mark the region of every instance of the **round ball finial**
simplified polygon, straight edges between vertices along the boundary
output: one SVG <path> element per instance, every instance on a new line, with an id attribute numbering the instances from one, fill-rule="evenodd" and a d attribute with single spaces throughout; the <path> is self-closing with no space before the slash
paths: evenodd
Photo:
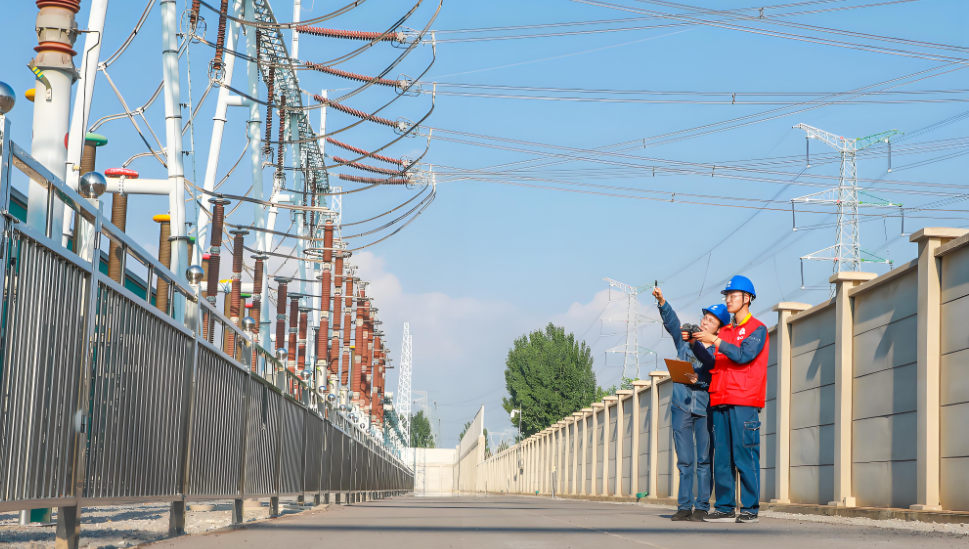
<path id="1" fill-rule="evenodd" d="M 347 410 L 347 406 L 344 404 L 340 404 L 338 408 L 341 412 L 345 412 Z"/>
<path id="2" fill-rule="evenodd" d="M 276 359 L 283 363 L 287 360 L 288 356 L 288 351 L 284 348 L 277 348 L 275 352 Z"/>
<path id="3" fill-rule="evenodd" d="M 197 265 L 192 265 L 186 269 L 186 277 L 190 283 L 194 285 L 200 283 L 205 277 L 205 272 L 201 266 Z"/>
<path id="4" fill-rule="evenodd" d="M 12 110 L 16 102 L 16 95 L 12 87 L 3 82 L 0 82 L 0 114 L 6 114 Z"/>
<path id="5" fill-rule="evenodd" d="M 250 316 L 246 316 L 241 322 L 243 330 L 248 331 L 252 331 L 256 324 L 255 319 Z"/>
<path id="6" fill-rule="evenodd" d="M 84 198 L 98 198 L 105 192 L 107 183 L 105 177 L 101 174 L 97 172 L 89 172 L 80 177 L 78 187 L 78 191 Z"/>
<path id="7" fill-rule="evenodd" d="M 313 376 L 312 371 L 309 369 L 305 369 L 301 371 L 300 371 L 299 375 L 301 380 L 305 382 L 311 380 Z"/>
<path id="8" fill-rule="evenodd" d="M 331 403 L 331 404 L 337 400 L 337 396 L 333 393 L 330 393 L 326 395 L 327 402 Z"/>

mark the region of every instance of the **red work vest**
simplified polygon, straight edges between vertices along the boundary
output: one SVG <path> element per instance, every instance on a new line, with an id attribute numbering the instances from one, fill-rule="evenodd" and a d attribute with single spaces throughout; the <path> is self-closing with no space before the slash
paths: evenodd
<path id="1" fill-rule="evenodd" d="M 716 355 L 709 392 L 711 406 L 724 405 L 737 405 L 761 408 L 765 407 L 769 338 L 765 332 L 765 341 L 762 351 L 748 364 L 739 365 L 718 351 Z M 759 327 L 764 324 L 751 316 L 745 322 L 738 326 L 730 324 L 720 329 L 718 336 L 722 341 L 738 346 Z"/>

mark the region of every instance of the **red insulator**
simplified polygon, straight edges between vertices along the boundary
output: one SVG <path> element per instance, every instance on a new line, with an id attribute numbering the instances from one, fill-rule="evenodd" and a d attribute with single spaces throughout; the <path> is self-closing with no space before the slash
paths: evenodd
<path id="1" fill-rule="evenodd" d="M 334 156 L 333 159 L 337 162 L 341 164 L 365 171 L 392 176 L 402 175 L 400 170 L 394 170 L 386 169 L 350 161 L 343 158 Z"/>
<path id="2" fill-rule="evenodd" d="M 369 114 L 363 112 L 329 100 L 315 93 L 312 97 L 318 102 L 350 115 L 366 120 L 385 125 L 393 128 L 397 128 L 397 123 L 388 119 Z"/>
<path id="3" fill-rule="evenodd" d="M 312 63 L 307 61 L 306 66 L 320 72 L 344 78 L 361 82 L 370 83 L 392 87 L 397 87 L 399 83 L 398 81 L 381 78 L 375 78 L 336 69 L 325 65 Z"/>
<path id="4" fill-rule="evenodd" d="M 342 180 L 359 183 L 375 185 L 406 185 L 410 182 L 404 178 L 394 178 L 384 179 L 364 177 L 355 176 L 343 174 L 339 174 L 338 177 Z"/>
<path id="5" fill-rule="evenodd" d="M 298 26 L 293 29 L 298 32 L 322 37 L 370 41 L 404 42 L 407 38 L 403 32 L 387 33 L 376 32 L 354 31 L 341 30 L 307 26 Z"/>
<path id="6" fill-rule="evenodd" d="M 57 42 L 46 41 L 41 43 L 33 48 L 35 52 L 50 51 L 65 53 L 73 57 L 78 53 L 67 45 Z"/>
<path id="7" fill-rule="evenodd" d="M 69 10 L 76 14 L 80 11 L 80 0 L 37 0 L 36 4 L 39 9 L 42 9 L 47 7 L 54 8 L 60 8 Z"/>
<path id="8" fill-rule="evenodd" d="M 401 159 L 397 159 L 366 151 L 362 149 L 339 141 L 329 137 L 325 140 L 331 144 L 358 154 L 386 162 L 398 165 L 403 167 L 404 161 Z"/>
<path id="9" fill-rule="evenodd" d="M 200 0 L 193 0 L 193 1 L 190 13 L 190 23 L 194 26 L 196 25 L 199 17 L 200 5 Z"/>
<path id="10" fill-rule="evenodd" d="M 224 56 L 224 51 L 226 28 L 226 20 L 228 9 L 228 0 L 222 0 L 220 10 L 219 22 L 217 32 L 215 51 L 215 57 L 213 67 L 216 70 L 221 70 Z"/>
<path id="11" fill-rule="evenodd" d="M 139 176 L 139 172 L 131 169 L 125 168 L 111 168 L 104 170 L 104 175 L 108 177 L 121 177 L 123 176 L 129 179 L 137 179 Z"/>

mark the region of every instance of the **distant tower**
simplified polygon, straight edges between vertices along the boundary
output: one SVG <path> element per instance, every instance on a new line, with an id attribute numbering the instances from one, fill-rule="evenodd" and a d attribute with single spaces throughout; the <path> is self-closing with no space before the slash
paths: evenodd
<path id="1" fill-rule="evenodd" d="M 624 354 L 624 361 L 622 375 L 622 380 L 629 379 L 635 380 L 639 379 L 640 354 L 655 354 L 651 350 L 638 346 L 638 329 L 640 325 L 647 323 L 654 323 L 655 321 L 638 313 L 638 295 L 655 287 L 648 285 L 633 287 L 609 278 L 603 278 L 610 286 L 614 287 L 627 294 L 627 313 L 625 318 L 611 318 L 606 320 L 626 323 L 626 337 L 625 344 L 607 350 L 606 352 Z"/>
<path id="2" fill-rule="evenodd" d="M 405 439 L 404 444 L 410 446 L 411 408 L 411 381 L 412 359 L 412 338 L 409 328 L 409 322 L 405 322 L 403 326 L 403 332 L 401 358 L 396 407 L 397 412 L 401 429 Z"/>
<path id="3" fill-rule="evenodd" d="M 833 272 L 850 271 L 859 271 L 863 262 L 886 262 L 880 258 L 865 259 L 861 248 L 858 213 L 859 206 L 896 207 L 901 205 L 875 200 L 860 202 L 857 181 L 856 153 L 873 145 L 884 143 L 889 144 L 889 159 L 890 157 L 890 138 L 901 133 L 895 129 L 865 137 L 849 139 L 803 124 L 799 124 L 793 128 L 805 130 L 807 140 L 816 139 L 839 151 L 841 156 L 839 187 L 791 200 L 793 212 L 793 202 L 835 205 L 837 209 L 836 243 L 832 246 L 805 256 L 800 259 L 827 261 L 833 261 Z"/>

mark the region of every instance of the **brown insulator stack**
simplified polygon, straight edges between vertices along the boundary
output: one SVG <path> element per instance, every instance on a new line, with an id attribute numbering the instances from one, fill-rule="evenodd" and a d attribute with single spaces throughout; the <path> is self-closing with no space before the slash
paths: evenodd
<path id="1" fill-rule="evenodd" d="M 118 242 L 111 240 L 109 244 L 108 257 L 108 277 L 121 285 L 122 282 L 122 266 L 124 262 L 122 257 L 123 249 Z M 122 192 L 112 194 L 111 223 L 123 232 L 126 230 L 128 195 Z M 95 148 L 86 140 L 81 166 L 81 175 L 94 170 Z M 139 175 L 137 171 L 124 168 L 109 168 L 104 171 L 105 176 L 112 177 L 122 177 L 126 179 L 137 179 Z"/>
<path id="2" fill-rule="evenodd" d="M 351 321 L 353 294 L 353 282 L 354 278 L 346 275 L 345 280 L 346 287 L 345 288 L 343 310 L 344 314 L 343 355 L 342 361 L 343 365 L 341 376 L 342 384 L 345 386 L 349 384 L 354 394 L 354 402 L 356 402 L 356 395 L 359 388 L 357 379 L 350 380 L 350 372 L 352 365 L 350 351 L 352 347 L 351 338 Z"/>
<path id="3" fill-rule="evenodd" d="M 332 268 L 331 264 L 333 256 L 332 244 L 333 240 L 333 225 L 332 220 L 327 220 L 324 226 L 324 240 L 323 263 L 321 277 L 321 296 L 320 305 L 321 311 L 320 324 L 317 334 L 317 368 L 325 370 L 325 378 L 333 373 L 328 364 L 329 352 L 329 323 Z"/>
<path id="4" fill-rule="evenodd" d="M 333 271 L 334 277 L 332 299 L 333 324 L 329 358 L 329 369 L 331 374 L 339 376 L 340 372 L 339 361 L 340 357 L 341 309 L 341 300 L 344 260 L 342 251 L 338 251 L 334 253 L 335 262 Z"/>
<path id="5" fill-rule="evenodd" d="M 220 10 L 219 21 L 217 31 L 215 50 L 215 57 L 212 63 L 212 68 L 216 71 L 222 71 L 223 67 L 224 52 L 226 31 L 226 21 L 228 10 L 228 0 L 222 0 Z"/>
<path id="6" fill-rule="evenodd" d="M 382 349 L 380 336 L 375 334 L 373 340 L 373 381 L 375 399 L 377 402 L 374 412 L 378 424 L 383 424 L 383 393 L 384 381 L 382 357 Z"/>
<path id="7" fill-rule="evenodd" d="M 161 264 L 168 268 L 171 264 L 170 219 L 170 215 L 166 214 L 162 214 L 153 216 L 153 221 L 159 223 L 160 232 L 159 235 L 159 247 L 158 258 Z M 168 315 L 169 309 L 169 296 L 170 288 L 169 282 L 159 277 L 157 281 L 156 300 L 155 304 L 157 309 Z"/>
<path id="8" fill-rule="evenodd" d="M 244 236 L 249 234 L 247 230 L 237 229 L 230 232 L 233 236 L 232 268 L 231 287 L 229 298 L 228 316 L 233 324 L 240 327 L 243 310 L 241 306 L 241 293 L 244 246 Z M 226 353 L 233 357 L 235 346 L 235 333 L 231 330 L 226 330 L 224 345 Z"/>
<path id="9" fill-rule="evenodd" d="M 364 321 L 363 316 L 365 299 L 363 290 L 359 290 L 357 297 L 356 318 L 354 339 L 353 376 L 352 384 L 355 397 L 354 402 L 363 407 L 365 404 L 365 398 L 363 394 L 363 385 L 366 383 L 363 359 L 366 353 L 366 346 L 363 337 L 363 329 Z"/>
<path id="10" fill-rule="evenodd" d="M 277 295 L 276 336 L 275 345 L 277 349 L 285 348 L 286 340 L 286 318 L 287 320 L 286 309 L 287 291 L 289 280 L 288 278 L 274 278 L 277 285 Z"/>
<path id="11" fill-rule="evenodd" d="M 270 66 L 266 80 L 266 83 L 268 91 L 267 108 L 265 128 L 264 149 L 263 154 L 268 161 L 272 156 L 271 137 L 274 95 L 275 66 Z"/>
<path id="12" fill-rule="evenodd" d="M 256 254 L 250 257 L 255 260 L 252 299 L 251 315 L 255 322 L 253 328 L 253 332 L 257 337 L 260 332 L 262 289 L 264 274 L 264 261 L 269 258 L 264 254 Z"/>
<path id="13" fill-rule="evenodd" d="M 289 323 L 288 352 L 287 366 L 291 372 L 295 372 L 297 357 L 297 337 L 299 318 L 299 301 L 302 295 L 297 293 L 289 293 L 290 302 Z"/>
<path id="14" fill-rule="evenodd" d="M 308 316 L 309 308 L 305 307 L 299 307 L 298 339 L 297 342 L 297 366 L 299 371 L 301 372 L 306 369 L 307 342 L 308 320 Z"/>
<path id="15" fill-rule="evenodd" d="M 194 28 L 196 27 L 199 18 L 200 4 L 200 0 L 193 0 L 189 17 L 190 24 Z"/>
<path id="16" fill-rule="evenodd" d="M 221 198 L 213 198 L 208 201 L 213 205 L 210 232 L 209 267 L 206 271 L 207 277 L 206 299 L 214 305 L 216 302 L 219 290 L 220 260 L 221 243 L 223 238 L 224 216 L 224 209 L 225 205 L 230 204 L 228 200 Z"/>
<path id="17" fill-rule="evenodd" d="M 370 403 L 373 393 L 373 375 L 370 336 L 373 332 L 370 328 L 370 299 L 366 296 L 365 292 L 361 291 L 360 298 L 363 302 L 363 328 L 359 345 L 362 346 L 360 361 L 360 373 L 364 376 L 361 380 L 360 384 L 363 389 L 363 403 L 366 408 L 370 408 Z"/>

